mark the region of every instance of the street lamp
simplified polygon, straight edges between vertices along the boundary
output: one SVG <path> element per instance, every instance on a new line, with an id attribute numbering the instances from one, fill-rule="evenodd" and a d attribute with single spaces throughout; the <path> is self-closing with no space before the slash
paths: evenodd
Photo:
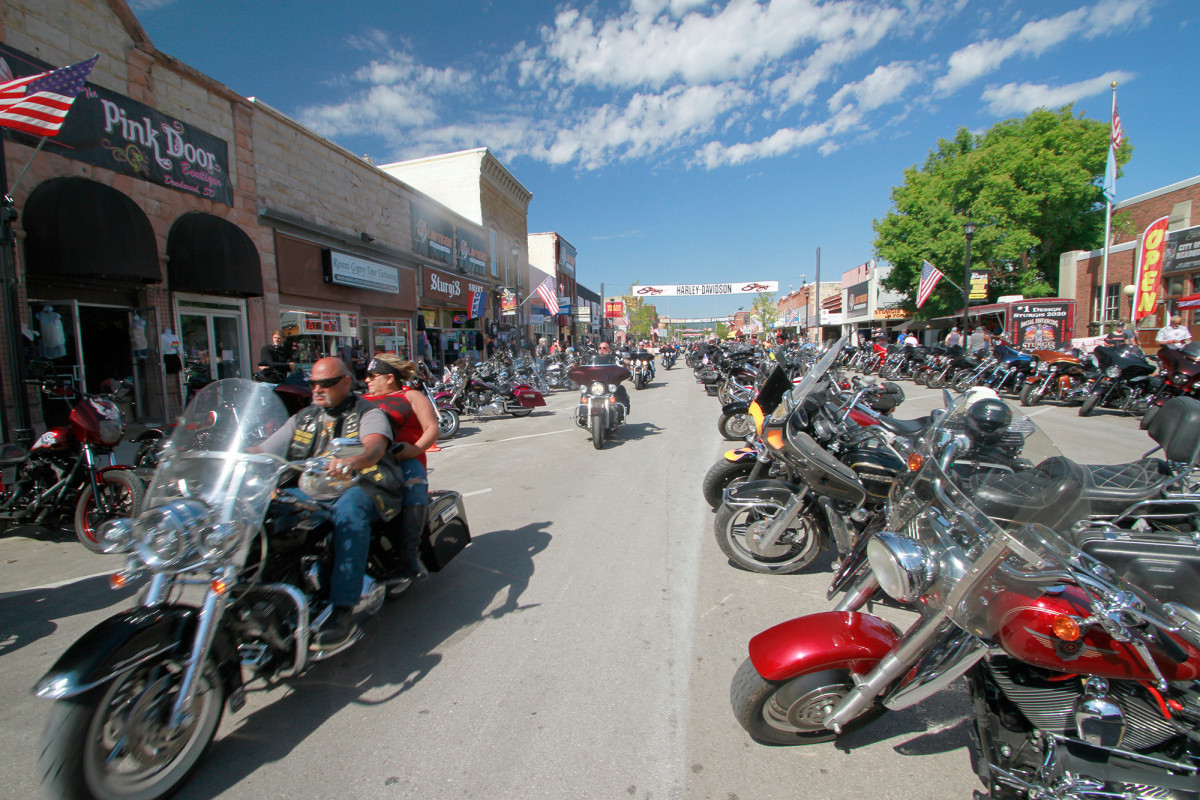
<path id="1" fill-rule="evenodd" d="M 966 252 L 963 291 L 963 320 L 961 334 L 964 338 L 967 334 L 967 327 L 969 312 L 969 293 L 971 266 L 971 244 L 977 225 L 969 219 L 963 225 L 963 230 L 966 240 Z"/>
<path id="2" fill-rule="evenodd" d="M 1136 336 L 1136 324 L 1134 320 L 1135 311 L 1134 304 L 1134 297 L 1137 290 L 1136 285 L 1132 284 L 1124 286 L 1122 291 L 1130 300 L 1130 328 Z"/>

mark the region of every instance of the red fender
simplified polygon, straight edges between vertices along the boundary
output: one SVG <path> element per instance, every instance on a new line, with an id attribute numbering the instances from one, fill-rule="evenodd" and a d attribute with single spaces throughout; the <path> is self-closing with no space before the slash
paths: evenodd
<path id="1" fill-rule="evenodd" d="M 768 681 L 788 680 L 801 674 L 833 668 L 847 668 L 855 674 L 865 674 L 893 649 L 902 634 L 897 628 L 879 617 L 858 612 L 831 612 L 817 613 L 790 620 L 763 631 L 751 639 L 749 646 L 750 659 L 761 676 Z"/>

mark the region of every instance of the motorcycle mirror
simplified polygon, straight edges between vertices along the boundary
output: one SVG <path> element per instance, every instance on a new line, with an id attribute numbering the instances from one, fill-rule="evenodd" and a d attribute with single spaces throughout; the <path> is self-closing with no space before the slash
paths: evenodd
<path id="1" fill-rule="evenodd" d="M 944 408 L 948 410 L 954 405 L 954 401 L 952 395 L 948 390 L 943 388 L 942 392 L 943 398 Z"/>

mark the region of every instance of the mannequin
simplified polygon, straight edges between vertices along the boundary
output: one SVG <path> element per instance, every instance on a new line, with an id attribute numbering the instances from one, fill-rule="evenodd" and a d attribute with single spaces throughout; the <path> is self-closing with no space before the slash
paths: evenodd
<path id="1" fill-rule="evenodd" d="M 146 335 L 146 323 L 137 312 L 134 312 L 131 319 L 130 326 L 130 340 L 134 358 L 140 361 L 144 361 L 148 355 L 148 343 Z"/>
<path id="2" fill-rule="evenodd" d="M 64 357 L 66 353 L 66 347 L 65 334 L 60 315 L 49 305 L 45 305 L 42 311 L 35 316 L 39 324 L 41 336 L 40 349 L 43 357 L 51 360 Z"/>
<path id="3" fill-rule="evenodd" d="M 182 365 L 180 357 L 180 343 L 178 338 L 173 332 L 171 328 L 165 328 L 160 337 L 161 350 L 163 357 L 164 368 L 167 374 L 176 374 L 182 371 Z"/>

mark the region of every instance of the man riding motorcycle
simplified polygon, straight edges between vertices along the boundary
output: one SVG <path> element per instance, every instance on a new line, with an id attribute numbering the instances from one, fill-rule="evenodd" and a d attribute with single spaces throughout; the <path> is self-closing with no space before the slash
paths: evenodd
<path id="1" fill-rule="evenodd" d="M 355 640 L 358 631 L 351 612 L 361 596 L 372 524 L 395 515 L 401 506 L 397 499 L 403 492 L 388 450 L 392 441 L 392 429 L 387 416 L 381 409 L 352 392 L 351 377 L 343 361 L 328 356 L 315 362 L 308 385 L 312 388 L 312 404 L 291 417 L 288 422 L 259 446 L 258 451 L 286 457 L 293 461 L 321 455 L 326 452 L 332 440 L 341 437 L 358 437 L 365 449 L 358 455 L 331 459 L 327 467 L 328 475 L 345 478 L 357 473 L 367 480 L 357 481 L 332 502 L 334 559 L 329 596 L 334 610 L 325 626 L 313 638 L 312 649 L 333 650 Z M 288 489 L 293 493 L 304 495 L 299 489 Z"/>
<path id="2" fill-rule="evenodd" d="M 592 357 L 591 363 L 596 364 L 614 364 L 621 363 L 613 353 L 611 344 L 607 342 L 601 342 L 598 347 L 596 355 Z M 617 384 L 617 388 L 614 396 L 619 402 L 625 406 L 626 414 L 627 418 L 630 413 L 630 399 L 627 390 L 623 384 Z M 625 360 L 624 364 L 628 365 L 628 360 Z"/>

